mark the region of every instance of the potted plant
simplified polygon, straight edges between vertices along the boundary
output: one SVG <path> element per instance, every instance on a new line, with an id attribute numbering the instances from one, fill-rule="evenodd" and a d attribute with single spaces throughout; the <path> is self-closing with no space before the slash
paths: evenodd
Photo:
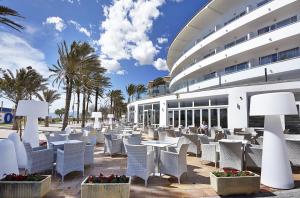
<path id="1" fill-rule="evenodd" d="M 250 194 L 259 192 L 260 188 L 260 176 L 252 172 L 248 171 L 240 171 L 232 169 L 224 169 L 224 171 L 218 172 L 220 171 L 211 172 L 210 175 L 210 183 L 213 189 L 220 195 L 224 195 L 245 194 Z"/>
<path id="2" fill-rule="evenodd" d="M 102 174 L 98 175 L 100 176 L 90 176 L 85 179 L 82 183 L 81 186 L 81 198 L 129 198 L 130 192 L 130 185 L 131 181 L 130 177 L 126 177 L 125 175 L 120 176 L 116 175 L 111 175 L 107 177 L 106 177 Z"/>
<path id="3" fill-rule="evenodd" d="M 31 175 L 23 175 L 9 174 L 11 175 L 7 175 L 2 179 L 0 181 L 0 197 L 11 198 L 22 198 L 26 196 L 28 198 L 33 198 L 42 197 L 46 195 L 50 190 L 51 184 L 51 175 L 39 175 L 35 174 Z"/>

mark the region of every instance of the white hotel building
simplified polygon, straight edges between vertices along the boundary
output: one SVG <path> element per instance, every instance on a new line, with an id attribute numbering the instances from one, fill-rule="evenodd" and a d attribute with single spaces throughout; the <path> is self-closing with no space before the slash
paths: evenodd
<path id="1" fill-rule="evenodd" d="M 256 94 L 270 92 L 290 91 L 295 93 L 298 110 L 300 101 L 300 0 L 212 0 L 196 14 L 178 34 L 169 49 L 167 61 L 170 72 L 171 81 L 169 87 L 171 93 L 167 95 L 139 100 L 128 104 L 128 120 L 143 126 L 153 125 L 166 126 L 171 125 L 175 127 L 182 125 L 186 127 L 191 125 L 199 126 L 202 121 L 206 121 L 210 127 L 217 126 L 225 128 L 263 127 L 263 118 L 249 116 L 250 97 Z M 285 126 L 294 132 L 300 133 L 300 122 L 299 115 L 285 117 Z"/>

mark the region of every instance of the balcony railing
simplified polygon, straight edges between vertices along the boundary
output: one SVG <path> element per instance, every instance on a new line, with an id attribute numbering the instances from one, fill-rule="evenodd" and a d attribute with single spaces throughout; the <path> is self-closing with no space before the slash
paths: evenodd
<path id="1" fill-rule="evenodd" d="M 186 53 L 193 47 L 199 43 L 200 42 L 204 40 L 215 33 L 216 32 L 225 27 L 231 23 L 244 16 L 250 13 L 264 5 L 275 0 L 264 0 L 256 4 L 256 7 L 252 9 L 248 6 L 245 11 L 242 12 L 236 16 L 232 18 L 226 22 L 225 22 L 223 26 L 218 25 L 214 27 L 218 27 L 218 29 L 214 29 L 216 30 L 210 32 L 204 36 L 200 39 L 198 38 L 195 42 L 194 40 L 190 46 L 190 44 L 185 48 L 183 50 L 175 60 L 174 63 L 175 63 Z"/>
<path id="2" fill-rule="evenodd" d="M 219 47 L 218 50 L 216 50 L 206 55 L 203 58 L 199 57 L 198 57 L 195 59 L 199 61 L 196 63 L 189 64 L 178 72 L 177 75 L 187 69 L 191 67 L 201 61 L 213 55 L 215 55 L 222 52 L 227 49 L 238 45 L 256 38 L 265 34 L 260 34 L 251 32 L 247 34 L 247 35 L 228 44 L 224 45 L 224 47 Z M 296 15 L 287 19 L 281 20 L 287 22 L 283 25 L 279 26 L 275 26 L 274 28 L 267 32 L 268 33 L 270 33 L 277 30 L 288 26 L 294 24 L 298 22 L 299 20 Z M 290 19 L 292 20 L 287 20 Z"/>
<path id="3" fill-rule="evenodd" d="M 246 67 L 240 67 L 240 69 L 233 70 L 229 72 L 226 72 L 226 68 L 230 68 L 228 67 L 227 66 L 224 70 L 216 72 L 209 74 L 209 79 L 204 76 L 200 78 L 196 79 L 193 79 L 189 80 L 189 84 L 185 82 L 175 86 L 176 87 L 170 91 L 174 92 L 184 88 L 187 88 L 187 84 L 189 86 L 202 82 L 218 78 L 222 78 L 222 77 L 236 73 L 242 72 L 244 71 L 253 69 L 258 67 L 265 66 L 269 64 L 277 63 L 279 62 L 286 61 L 300 57 L 300 53 L 299 46 L 298 48 L 290 49 L 295 51 L 288 53 L 289 50 L 285 51 L 284 52 L 288 52 L 284 55 L 282 54 L 283 52 L 282 52 L 276 53 L 276 58 L 272 59 L 271 58 L 269 62 L 261 62 L 260 59 L 252 59 L 251 64 L 251 68 L 250 66 Z M 235 66 L 241 65 L 246 63 L 242 63 Z M 248 63 L 251 61 L 247 62 Z"/>

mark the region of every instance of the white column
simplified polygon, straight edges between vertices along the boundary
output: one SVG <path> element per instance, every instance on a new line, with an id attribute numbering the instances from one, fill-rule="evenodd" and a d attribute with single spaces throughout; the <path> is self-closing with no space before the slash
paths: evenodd
<path id="1" fill-rule="evenodd" d="M 248 116 L 247 111 L 248 113 L 247 104 L 247 96 L 246 92 L 238 91 L 237 90 L 230 93 L 229 92 L 228 101 L 229 105 L 228 110 L 228 127 L 229 129 L 238 128 L 247 128 L 248 124 Z"/>
<path id="2" fill-rule="evenodd" d="M 159 122 L 160 120 L 159 125 L 160 127 L 164 127 L 167 126 L 167 114 L 168 116 L 167 102 L 166 100 L 162 100 L 161 102 L 160 100 L 160 115 Z"/>
<path id="3" fill-rule="evenodd" d="M 134 123 L 137 124 L 138 122 L 138 106 L 136 103 L 134 106 Z"/>

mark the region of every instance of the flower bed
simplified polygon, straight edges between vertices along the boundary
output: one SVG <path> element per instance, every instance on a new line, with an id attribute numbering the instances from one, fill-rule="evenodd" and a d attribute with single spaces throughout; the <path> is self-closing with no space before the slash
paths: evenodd
<path id="1" fill-rule="evenodd" d="M 121 198 L 119 197 L 125 198 L 129 198 L 130 192 L 130 177 L 113 175 L 106 177 L 104 175 L 100 174 L 99 176 L 90 176 L 88 177 L 82 182 L 81 187 L 81 197 L 84 198 Z"/>
<path id="2" fill-rule="evenodd" d="M 214 172 L 210 173 L 210 181 L 211 185 L 216 192 L 220 195 L 224 195 L 245 194 L 250 194 L 259 192 L 260 188 L 260 176 L 252 172 L 248 171 L 240 171 L 236 170 L 224 169 L 224 171 L 220 172 Z"/>
<path id="3" fill-rule="evenodd" d="M 0 197 L 11 198 L 22 198 L 26 196 L 26 197 L 31 198 L 42 197 L 46 195 L 50 190 L 51 184 L 51 176 L 49 175 L 23 175 L 9 174 L 11 175 L 6 175 L 0 182 Z"/>

